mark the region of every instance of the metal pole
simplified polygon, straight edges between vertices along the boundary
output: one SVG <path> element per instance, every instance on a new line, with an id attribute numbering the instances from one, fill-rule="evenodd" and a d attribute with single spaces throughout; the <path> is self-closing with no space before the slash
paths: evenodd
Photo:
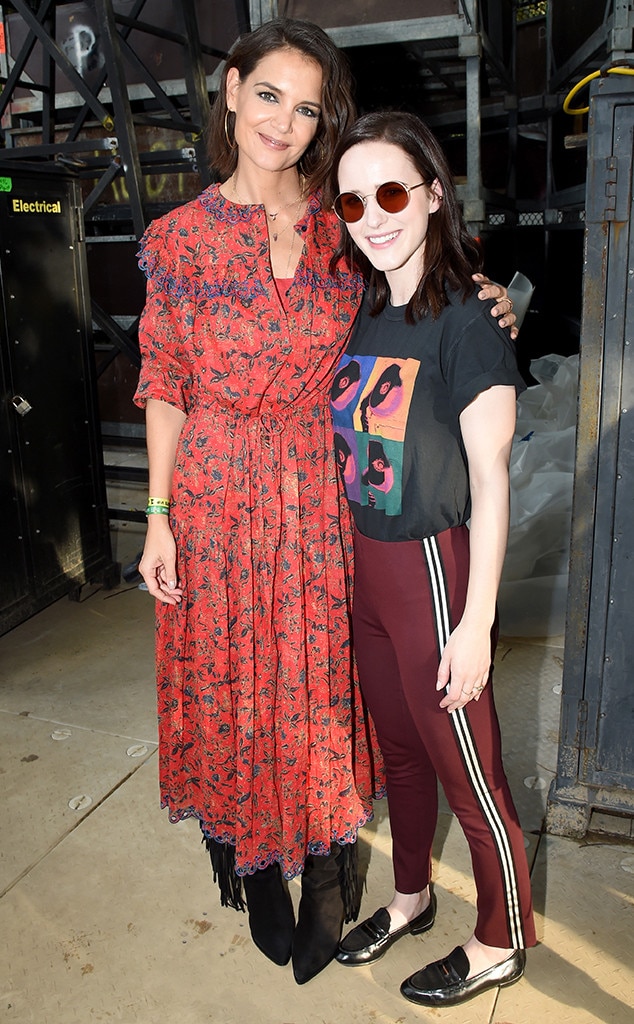
<path id="1" fill-rule="evenodd" d="M 203 187 L 209 185 L 212 180 L 205 147 L 204 132 L 209 118 L 210 106 L 200 41 L 199 29 L 193 0 L 178 0 L 173 6 L 180 17 L 186 39 L 184 55 L 185 75 L 192 125 L 192 139 L 196 152 L 197 168 Z"/>
<path id="2" fill-rule="evenodd" d="M 277 0 L 250 0 L 249 5 L 251 30 L 258 28 L 264 23 L 277 17 L 278 15 L 278 5 Z"/>
<path id="3" fill-rule="evenodd" d="M 145 229 L 146 221 L 143 204 L 143 180 L 135 129 L 127 89 L 114 13 L 111 0 L 95 0 L 95 7 L 104 46 L 104 56 L 108 73 L 108 81 L 112 98 L 115 130 L 119 143 L 119 148 L 122 158 L 126 187 L 129 196 L 133 223 L 136 236 L 140 238 Z"/>

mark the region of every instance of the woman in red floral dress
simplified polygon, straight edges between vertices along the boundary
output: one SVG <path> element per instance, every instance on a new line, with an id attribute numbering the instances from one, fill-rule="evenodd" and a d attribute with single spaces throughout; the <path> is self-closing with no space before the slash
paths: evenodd
<path id="1" fill-rule="evenodd" d="M 335 368 L 360 301 L 363 281 L 344 269 L 332 274 L 328 265 L 340 231 L 333 213 L 323 208 L 319 189 L 327 174 L 335 142 L 352 114 L 351 82 L 341 55 L 322 30 L 308 23 L 279 19 L 242 38 L 227 61 L 212 117 L 209 154 L 222 180 L 193 201 L 152 223 L 141 243 L 140 263 L 149 281 L 140 334 L 143 362 L 136 402 L 146 406 L 150 483 L 148 533 L 140 569 L 157 604 L 157 668 L 161 799 L 173 822 L 193 815 L 200 821 L 225 902 L 241 910 L 243 882 L 252 935 L 259 948 L 277 964 L 292 962 L 298 984 L 311 979 L 335 955 L 343 923 L 359 913 L 353 854 L 358 830 L 372 816 L 372 799 L 382 791 L 382 766 L 354 675 L 350 639 L 349 524 L 341 513 L 327 402 Z M 302 893 L 297 926 L 285 880 L 302 873 Z"/>
<path id="2" fill-rule="evenodd" d="M 359 828 L 370 818 L 381 776 L 353 670 L 349 632 L 348 521 L 341 521 L 327 400 L 333 372 L 361 298 L 362 279 L 344 272 L 331 276 L 328 266 L 338 234 L 335 217 L 323 209 L 318 190 L 327 171 L 334 142 L 352 113 L 350 81 L 339 53 L 321 29 L 289 21 L 269 23 L 240 42 L 227 63 L 211 130 L 212 162 L 226 180 L 151 225 L 142 240 L 140 263 L 149 281 L 140 334 L 143 362 L 137 400 L 146 406 L 151 496 L 172 501 L 168 516 L 151 513 L 141 571 L 158 602 L 157 649 L 161 799 L 172 820 L 197 817 L 225 889 L 223 901 L 242 906 L 240 879 L 244 880 L 251 927 L 257 944 L 276 962 L 287 963 L 292 951 L 297 980 L 304 981 L 334 956 L 344 915 L 340 883 Z M 313 963 L 314 913 L 298 933 L 283 878 L 325 876 L 335 900 L 331 940 Z"/>

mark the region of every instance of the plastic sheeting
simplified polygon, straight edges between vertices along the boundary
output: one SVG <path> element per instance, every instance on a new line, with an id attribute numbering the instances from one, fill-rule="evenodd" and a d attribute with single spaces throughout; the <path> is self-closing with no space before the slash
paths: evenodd
<path id="1" fill-rule="evenodd" d="M 518 399 L 518 417 L 510 464 L 511 508 L 509 539 L 498 602 L 501 632 L 508 636 L 552 636 L 564 634 L 565 625 L 576 430 L 579 356 L 565 357 L 554 354 L 539 358 L 531 363 L 531 373 L 539 383 L 527 389 Z"/>

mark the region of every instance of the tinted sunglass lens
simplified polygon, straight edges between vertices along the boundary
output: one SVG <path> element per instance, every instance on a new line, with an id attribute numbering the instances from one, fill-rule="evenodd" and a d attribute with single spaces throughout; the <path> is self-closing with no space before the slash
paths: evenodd
<path id="1" fill-rule="evenodd" d="M 341 220 L 347 223 L 353 223 L 361 219 L 364 209 L 364 203 L 360 196 L 351 192 L 346 193 L 341 193 L 336 199 L 334 205 L 335 211 Z"/>
<path id="2" fill-rule="evenodd" d="M 384 211 L 390 213 L 397 213 L 402 211 L 407 206 L 409 199 L 409 194 L 406 188 L 401 184 L 397 182 L 387 182 L 379 187 L 376 194 L 377 202 Z"/>

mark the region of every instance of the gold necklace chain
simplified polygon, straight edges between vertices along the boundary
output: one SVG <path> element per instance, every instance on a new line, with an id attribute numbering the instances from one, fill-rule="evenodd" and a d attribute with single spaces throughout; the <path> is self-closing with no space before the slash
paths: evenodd
<path id="1" fill-rule="evenodd" d="M 275 222 L 280 212 L 297 203 L 297 209 L 293 224 L 298 219 L 300 207 L 304 199 L 304 178 L 300 175 L 300 193 L 298 197 L 283 205 L 274 213 L 270 213 L 264 205 L 266 215 L 269 220 Z M 232 177 L 232 191 L 235 198 L 241 205 L 251 205 L 238 194 L 236 185 L 237 179 L 235 171 Z M 291 226 L 291 220 L 280 231 L 271 230 L 273 241 L 277 241 L 280 236 Z"/>
<path id="2" fill-rule="evenodd" d="M 304 200 L 304 193 L 303 189 L 304 181 L 303 176 L 300 176 L 300 193 L 299 197 L 284 205 L 276 213 L 271 214 L 267 211 L 265 205 L 265 212 L 268 219 L 274 222 L 281 211 L 286 209 L 296 203 L 297 208 L 295 212 L 295 217 L 291 220 L 279 231 L 270 230 L 270 235 L 275 243 L 290 226 L 295 224 L 298 218 L 301 205 Z M 296 236 L 296 232 L 293 230 L 286 267 L 285 278 L 288 278 L 293 254 Z M 232 192 L 237 202 L 243 205 L 256 205 L 247 203 L 239 194 L 236 187 L 236 174 L 234 173 L 231 178 L 232 186 Z"/>
<path id="3" fill-rule="evenodd" d="M 291 261 L 293 253 L 294 248 L 295 240 L 297 236 L 295 231 L 293 231 L 289 253 L 284 277 L 288 280 L 290 269 Z"/>
<path id="4" fill-rule="evenodd" d="M 297 208 L 294 216 L 287 223 L 284 228 L 278 231 L 273 229 L 269 229 L 274 242 L 276 242 L 278 239 L 289 227 L 294 226 L 298 219 L 301 206 L 304 197 L 301 194 L 297 202 Z"/>
<path id="5" fill-rule="evenodd" d="M 280 212 L 295 204 L 295 202 L 300 203 L 304 197 L 304 179 L 303 175 L 299 175 L 299 186 L 300 190 L 298 199 L 282 205 L 274 214 L 265 209 L 269 220 L 275 221 Z"/>

